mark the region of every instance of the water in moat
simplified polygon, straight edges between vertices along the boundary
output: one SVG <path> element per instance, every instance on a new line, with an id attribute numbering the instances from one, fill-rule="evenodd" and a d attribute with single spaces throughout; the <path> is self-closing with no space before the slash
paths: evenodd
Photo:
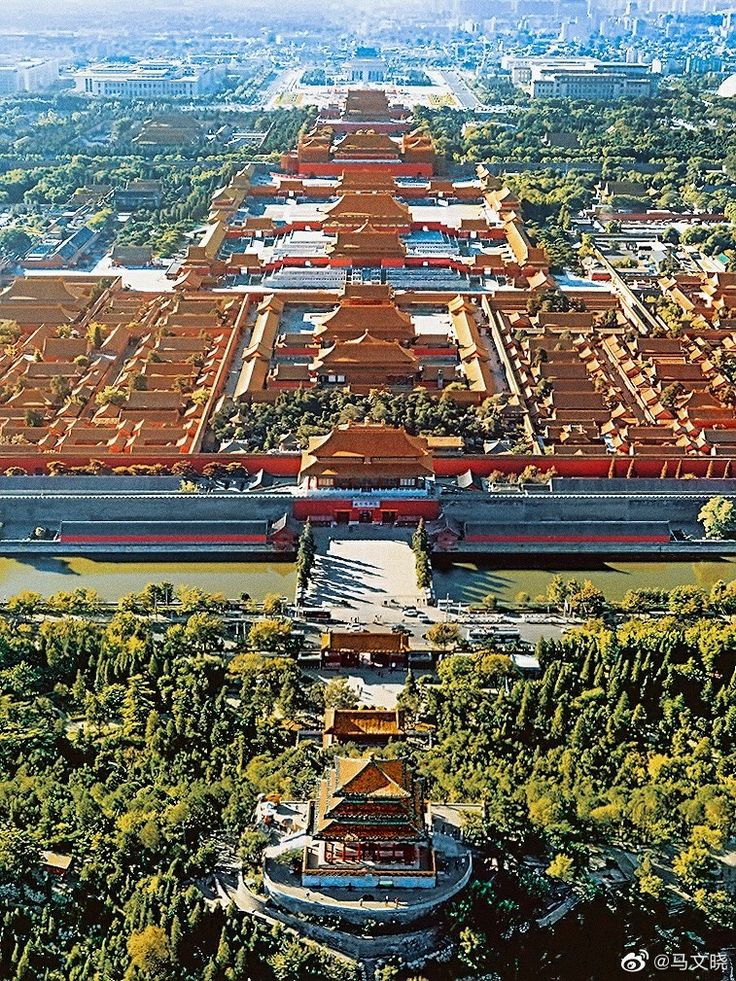
<path id="1" fill-rule="evenodd" d="M 544 593 L 551 578 L 556 574 L 580 580 L 589 579 L 611 600 L 619 600 L 628 590 L 642 588 L 670 589 L 680 585 L 693 584 L 708 589 L 718 580 L 730 581 L 736 579 L 736 558 L 715 558 L 705 561 L 632 561 L 597 558 L 587 555 L 578 560 L 573 556 L 555 556 L 544 560 L 509 562 L 507 557 L 469 561 L 441 561 L 435 564 L 434 581 L 436 596 L 467 602 L 476 602 L 489 593 L 502 600 L 512 600 L 520 593 L 528 594 L 532 599 Z"/>
<path id="2" fill-rule="evenodd" d="M 96 589 L 103 600 L 114 601 L 129 593 L 139 591 L 148 583 L 168 582 L 196 587 L 212 593 L 222 593 L 228 598 L 237 598 L 246 592 L 255 600 L 261 600 L 267 593 L 276 593 L 292 598 L 295 587 L 295 571 L 293 562 L 185 562 L 168 560 L 143 562 L 108 562 L 78 557 L 24 559 L 0 558 L 0 601 L 27 589 L 45 595 L 80 587 Z"/>

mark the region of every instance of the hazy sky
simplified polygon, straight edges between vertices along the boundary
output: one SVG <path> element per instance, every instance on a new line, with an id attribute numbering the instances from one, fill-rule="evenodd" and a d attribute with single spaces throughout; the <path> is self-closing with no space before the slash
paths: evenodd
<path id="1" fill-rule="evenodd" d="M 203 24 L 215 14 L 241 14 L 244 18 L 255 13 L 295 17 L 316 13 L 326 4 L 317 0 L 290 0 L 288 5 L 281 6 L 269 0 L 218 0 L 212 7 L 201 0 L 0 0 L 0 18 L 22 20 L 30 26 L 43 27 L 49 17 L 58 20 L 76 21 L 80 18 L 94 18 L 98 25 L 100 15 L 107 17 L 113 12 L 117 15 L 127 13 L 138 22 L 139 27 L 145 28 L 145 15 L 154 12 L 178 13 L 184 10 L 204 14 Z M 382 0 L 372 3 L 368 0 L 341 0 L 340 7 L 358 7 L 368 10 L 377 6 L 392 6 L 398 14 L 408 6 L 415 6 L 420 0 Z"/>
<path id="2" fill-rule="evenodd" d="M 274 16 L 274 4 L 264 0 L 220 0 L 212 7 L 200 0 L 0 0 L 0 24 L 18 25 L 27 30 L 39 30 L 64 28 L 73 29 L 87 22 L 91 26 L 100 26 L 100 22 L 127 20 L 143 34 L 152 19 L 160 20 L 162 15 L 176 17 L 189 13 L 204 16 L 201 21 L 203 27 L 215 12 L 216 16 L 226 15 L 242 16 L 244 20 L 258 14 Z M 275 11 L 283 11 L 284 16 L 302 11 L 306 13 L 319 8 L 318 0 L 293 0 L 286 8 L 276 6 Z"/>
<path id="3" fill-rule="evenodd" d="M 258 34 L 264 27 L 283 32 L 293 28 L 299 31 L 331 27 L 347 33 L 381 23 L 387 16 L 393 19 L 405 15 L 407 20 L 426 19 L 431 23 L 458 3 L 461 9 L 470 1 L 477 10 L 479 0 L 291 0 L 283 4 L 268 0 L 215 0 L 214 4 L 203 0 L 0 0 L 0 31 L 13 33 L 76 32 L 82 35 L 112 33 L 143 41 L 148 37 L 166 34 L 189 36 L 214 30 L 247 36 Z M 492 9 L 492 0 L 488 0 L 488 9 Z M 551 0 L 537 0 L 543 5 Z"/>

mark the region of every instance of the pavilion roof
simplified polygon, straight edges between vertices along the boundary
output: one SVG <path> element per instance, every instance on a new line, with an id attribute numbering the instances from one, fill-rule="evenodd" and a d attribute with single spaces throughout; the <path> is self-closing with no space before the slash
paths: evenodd
<path id="1" fill-rule="evenodd" d="M 364 193 L 351 191 L 344 194 L 333 204 L 326 209 L 327 218 L 326 224 L 350 223 L 363 225 L 369 223 L 375 226 L 388 224 L 392 225 L 407 226 L 411 225 L 411 214 L 408 206 L 397 200 L 392 194 L 384 192 Z"/>
<path id="2" fill-rule="evenodd" d="M 426 439 L 422 437 L 409 435 L 403 428 L 388 427 L 383 424 L 363 423 L 348 423 L 335 427 L 328 435 L 311 437 L 306 454 L 318 459 L 341 458 L 368 463 L 383 460 L 412 462 L 427 470 L 432 470 Z"/>
<path id="3" fill-rule="evenodd" d="M 387 341 L 372 336 L 367 330 L 358 337 L 348 340 L 335 342 L 333 346 L 320 352 L 315 359 L 315 367 L 348 368 L 352 366 L 389 368 L 395 366 L 400 366 L 405 369 L 418 369 L 418 360 L 414 354 L 403 347 L 396 341 Z"/>
<path id="4" fill-rule="evenodd" d="M 360 631 L 356 632 L 340 631 L 330 631 L 323 634 L 321 640 L 322 651 L 341 651 L 361 653 L 404 653 L 408 648 L 408 642 L 405 634 L 388 631 Z"/>
<path id="5" fill-rule="evenodd" d="M 395 194 L 399 191 L 395 178 L 392 174 L 385 170 L 374 168 L 365 168 L 355 167 L 343 171 L 339 183 L 340 192 L 355 191 L 384 190 Z"/>
<path id="6" fill-rule="evenodd" d="M 337 241 L 329 250 L 332 254 L 348 257 L 373 256 L 402 257 L 406 255 L 406 249 L 398 233 L 377 228 L 367 222 L 357 229 L 339 230 L 337 234 Z"/>
<path id="7" fill-rule="evenodd" d="M 371 157 L 378 155 L 387 158 L 398 158 L 399 148 L 397 144 L 389 135 L 371 130 L 361 130 L 346 134 L 335 147 L 335 157 L 355 156 L 360 157 L 367 155 Z"/>
<path id="8" fill-rule="evenodd" d="M 384 737 L 401 736 L 404 730 L 404 712 L 400 709 L 338 709 L 332 708 L 325 711 L 324 734 L 339 736 L 347 740 L 378 736 Z"/>
<path id="9" fill-rule="evenodd" d="M 336 840 L 381 840 L 418 841 L 427 837 L 424 821 L 424 800 L 420 785 L 402 760 L 386 760 L 370 758 L 337 758 L 321 782 L 318 795 L 314 829 L 314 837 Z"/>
<path id="10" fill-rule="evenodd" d="M 386 92 L 381 89 L 352 89 L 347 92 L 344 112 L 346 116 L 370 116 L 375 120 L 384 117 L 389 118 L 391 109 Z"/>

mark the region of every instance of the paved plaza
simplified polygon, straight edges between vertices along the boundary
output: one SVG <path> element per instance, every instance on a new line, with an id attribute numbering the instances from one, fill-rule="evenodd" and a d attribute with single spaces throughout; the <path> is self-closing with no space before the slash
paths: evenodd
<path id="1" fill-rule="evenodd" d="M 371 539 L 361 538 L 361 527 L 346 526 L 332 529 L 318 529 L 315 533 L 318 551 L 313 580 L 308 601 L 337 608 L 335 612 L 337 618 L 344 609 L 344 619 L 349 620 L 357 617 L 364 623 L 371 624 L 378 615 L 386 624 L 399 622 L 401 613 L 397 605 L 392 609 L 387 605 L 392 602 L 401 605 L 419 605 L 425 603 L 425 597 L 416 584 L 415 559 L 410 544 L 411 532 L 407 530 L 370 528 Z"/>

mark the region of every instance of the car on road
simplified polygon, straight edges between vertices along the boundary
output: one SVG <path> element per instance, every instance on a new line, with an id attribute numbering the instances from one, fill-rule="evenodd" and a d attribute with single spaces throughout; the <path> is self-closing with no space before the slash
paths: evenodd
<path id="1" fill-rule="evenodd" d="M 419 616 L 419 611 L 414 607 L 406 607 L 402 609 L 403 616 L 408 617 L 415 618 Z"/>
<path id="2" fill-rule="evenodd" d="M 403 633 L 407 634 L 410 633 L 409 628 L 404 625 L 400 624 L 396 624 L 391 627 L 391 633 Z"/>

